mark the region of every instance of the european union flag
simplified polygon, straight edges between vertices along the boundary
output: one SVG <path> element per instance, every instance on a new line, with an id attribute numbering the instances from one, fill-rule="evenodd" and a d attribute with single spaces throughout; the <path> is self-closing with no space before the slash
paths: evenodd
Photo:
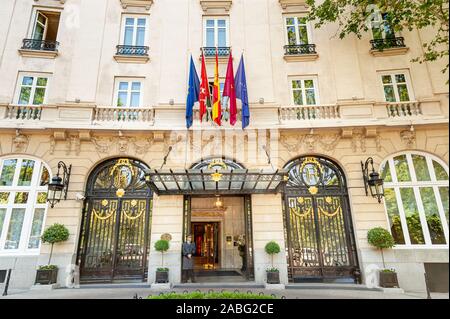
<path id="1" fill-rule="evenodd" d="M 193 122 L 193 109 L 195 102 L 199 102 L 200 86 L 200 82 L 194 63 L 193 59 L 191 54 L 190 69 L 189 76 L 188 93 L 186 105 L 186 125 L 188 129 L 192 126 Z"/>
<path id="2" fill-rule="evenodd" d="M 250 112 L 249 107 L 248 96 L 246 76 L 245 70 L 244 59 L 243 55 L 242 55 L 238 70 L 235 77 L 235 81 L 236 97 L 242 101 L 242 128 L 245 129 L 250 123 Z"/>

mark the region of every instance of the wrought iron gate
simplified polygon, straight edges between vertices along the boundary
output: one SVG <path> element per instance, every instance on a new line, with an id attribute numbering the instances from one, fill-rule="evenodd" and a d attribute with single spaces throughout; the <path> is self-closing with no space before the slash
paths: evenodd
<path id="1" fill-rule="evenodd" d="M 114 280 L 145 280 L 147 275 L 149 247 L 149 236 L 151 220 L 152 196 L 142 179 L 146 166 L 138 161 L 127 159 L 115 159 L 102 164 L 94 170 L 89 179 L 80 240 L 77 260 L 80 267 L 80 281 L 85 282 L 110 282 Z"/>
<path id="2" fill-rule="evenodd" d="M 316 157 L 303 157 L 288 164 L 289 174 L 289 181 L 285 189 L 284 204 L 286 234 L 288 254 L 289 276 L 291 281 L 319 281 L 323 282 L 332 281 L 340 281 L 344 279 L 359 281 L 359 272 L 346 184 L 344 176 L 338 166 L 327 159 Z"/>

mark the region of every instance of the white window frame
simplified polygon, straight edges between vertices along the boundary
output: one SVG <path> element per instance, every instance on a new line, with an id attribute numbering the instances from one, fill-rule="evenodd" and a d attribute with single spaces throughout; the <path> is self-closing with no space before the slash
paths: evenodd
<path id="1" fill-rule="evenodd" d="M 33 219 L 36 208 L 44 208 L 44 214 L 41 233 L 43 233 L 47 216 L 48 204 L 36 204 L 38 192 L 44 192 L 48 193 L 48 185 L 40 186 L 40 178 L 44 166 L 48 171 L 50 181 L 52 177 L 51 171 L 48 165 L 41 160 L 31 156 L 5 156 L 0 158 L 0 176 L 3 169 L 4 161 L 10 159 L 17 159 L 16 169 L 14 174 L 12 186 L 4 186 L 0 185 L 0 192 L 9 192 L 8 204 L 0 204 L 0 208 L 7 208 L 2 230 L 0 234 L 0 256 L 33 255 L 39 255 L 42 242 L 40 242 L 38 248 L 27 248 L 31 237 Z M 5 245 L 13 208 L 25 208 L 25 214 L 22 226 L 18 249 L 5 249 Z M 33 160 L 35 163 L 30 186 L 18 186 L 17 184 L 20 173 L 20 168 L 23 160 Z M 29 192 L 28 200 L 26 204 L 14 204 L 14 200 L 16 192 Z M 39 169 L 35 168 L 39 165 Z"/>
<path id="2" fill-rule="evenodd" d="M 144 82 L 145 78 L 133 78 L 115 77 L 114 91 L 113 106 L 119 108 L 139 108 L 143 107 L 143 96 Z M 125 105 L 123 106 L 117 106 L 119 90 L 119 86 L 121 82 L 127 82 L 128 84 L 127 97 L 127 101 Z M 131 93 L 135 92 L 137 92 L 132 90 L 132 83 L 135 82 L 140 82 L 141 85 L 139 93 L 140 93 L 139 105 L 140 106 L 136 107 L 131 106 Z"/>
<path id="3" fill-rule="evenodd" d="M 291 104 L 295 106 L 304 106 L 302 107 L 315 106 L 320 105 L 320 98 L 318 82 L 318 77 L 316 76 L 301 76 L 299 77 L 290 77 L 289 79 L 289 83 L 291 100 Z M 304 84 L 305 80 L 312 80 L 314 85 L 314 91 L 316 104 L 303 104 L 304 105 L 295 104 L 294 93 L 295 89 L 293 87 L 293 81 L 302 81 L 302 93 L 303 101 L 306 103 L 306 90 Z"/>
<path id="4" fill-rule="evenodd" d="M 230 25 L 228 16 L 204 16 L 203 19 L 203 47 L 210 47 L 212 46 L 207 46 L 207 29 L 211 28 L 213 27 L 207 27 L 207 21 L 210 20 L 214 20 L 214 44 L 216 44 L 212 47 L 218 47 L 219 30 L 218 21 L 219 20 L 225 20 L 225 25 L 226 33 L 225 31 L 226 39 L 226 47 L 230 47 L 230 32 L 229 27 Z"/>
<path id="5" fill-rule="evenodd" d="M 125 37 L 126 19 L 128 18 L 132 18 L 136 20 L 134 20 L 133 33 L 133 37 L 132 46 L 137 46 L 136 42 L 137 40 L 138 19 L 145 19 L 146 23 L 145 24 L 145 33 L 144 42 L 143 46 L 147 46 L 147 45 L 149 38 L 149 16 L 147 15 L 127 14 L 123 14 L 122 17 L 121 29 L 120 34 L 120 42 L 119 40 L 120 45 L 125 45 Z"/>
<path id="6" fill-rule="evenodd" d="M 379 12 L 376 12 L 374 18 L 376 17 L 378 19 L 372 19 L 370 23 L 370 30 L 371 38 L 374 40 L 376 40 L 374 36 L 374 31 L 373 33 L 374 28 L 373 28 L 375 23 L 379 23 L 381 26 L 386 21 L 383 17 L 383 13 Z M 386 39 L 386 32 L 384 27 L 382 30 L 382 39 Z M 396 37 L 400 37 L 401 35 L 400 33 L 394 30 L 393 29 L 395 38 Z M 394 27 L 392 26 L 391 26 L 392 28 Z"/>
<path id="7" fill-rule="evenodd" d="M 393 189 L 395 193 L 405 244 L 397 244 L 394 248 L 398 249 L 421 248 L 432 249 L 449 247 L 449 231 L 446 217 L 439 190 L 439 187 L 449 187 L 449 181 L 437 181 L 434 168 L 432 161 L 436 162 L 442 166 L 448 175 L 449 173 L 449 168 L 447 164 L 436 156 L 428 153 L 417 151 L 401 152 L 391 155 L 380 164 L 380 176 L 384 167 L 388 162 L 392 180 L 392 182 L 384 182 L 384 188 Z M 433 188 L 444 234 L 447 244 L 432 244 L 431 238 L 426 220 L 426 216 L 420 192 L 420 188 L 426 188 Z M 414 193 L 421 223 L 425 244 L 411 244 L 404 208 L 400 192 L 400 188 L 412 188 Z M 412 159 L 412 155 L 419 155 L 425 157 L 431 181 L 417 181 L 415 170 Z M 411 181 L 407 182 L 398 182 L 394 161 L 394 157 L 406 155 Z M 389 229 L 391 228 L 386 202 L 384 199 L 385 214 Z"/>
<path id="8" fill-rule="evenodd" d="M 61 19 L 61 15 L 62 11 L 61 9 L 44 7 L 34 7 L 33 10 L 31 22 L 30 22 L 28 30 L 28 38 L 33 39 L 33 38 L 35 31 L 37 20 L 39 14 L 43 15 L 46 19 L 46 22 L 44 35 L 42 40 L 46 40 L 47 33 L 48 29 L 48 20 L 49 18 L 42 12 L 51 12 L 56 14 L 59 13 Z M 58 28 L 58 32 L 57 37 L 59 34 L 59 25 Z M 60 21 L 61 24 L 61 20 Z"/>
<path id="9" fill-rule="evenodd" d="M 51 82 L 52 74 L 48 73 L 37 73 L 23 72 L 19 72 L 18 78 L 16 86 L 16 92 L 14 95 L 14 99 L 12 102 L 13 105 L 32 106 L 38 106 L 47 104 L 48 94 Z M 33 82 L 31 88 L 30 99 L 28 104 L 19 104 L 19 100 L 22 87 L 23 79 L 25 77 L 33 77 Z M 37 86 L 37 78 L 47 78 L 47 84 L 45 88 L 45 93 L 44 98 L 42 104 L 33 104 L 35 94 Z M 29 87 L 28 85 L 24 87 Z"/>
<path id="10" fill-rule="evenodd" d="M 390 103 L 402 103 L 413 102 L 415 101 L 415 97 L 414 92 L 412 87 L 410 75 L 408 70 L 391 70 L 393 71 L 388 71 L 378 72 L 379 80 L 381 84 L 381 90 L 383 98 L 383 101 Z M 401 102 L 398 90 L 397 82 L 395 76 L 395 75 L 399 75 L 401 74 L 405 76 L 405 77 L 409 98 L 411 100 Z M 397 102 L 389 102 L 386 100 L 386 96 L 384 91 L 384 87 L 386 86 L 383 82 L 382 77 L 387 75 L 391 76 L 392 81 L 392 85 L 394 88 L 394 94 L 396 101 Z"/>
<path id="11" fill-rule="evenodd" d="M 287 20 L 289 18 L 293 18 L 296 20 L 294 21 L 296 40 L 296 45 L 302 45 L 302 43 L 300 43 L 300 36 L 298 30 L 299 23 L 298 18 L 302 18 L 306 17 L 299 14 L 292 14 L 288 15 L 284 15 L 283 17 L 284 21 L 284 27 L 285 41 L 286 45 L 290 45 L 289 40 L 287 28 L 288 27 Z M 313 44 L 311 25 L 309 21 L 307 21 L 305 25 L 307 30 L 308 44 Z"/>

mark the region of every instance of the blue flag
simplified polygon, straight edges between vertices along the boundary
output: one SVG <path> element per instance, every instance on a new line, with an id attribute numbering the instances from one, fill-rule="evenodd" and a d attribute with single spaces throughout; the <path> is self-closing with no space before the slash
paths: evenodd
<path id="1" fill-rule="evenodd" d="M 199 102 L 200 86 L 200 82 L 194 63 L 193 59 L 191 54 L 190 68 L 189 75 L 188 93 L 186 105 L 186 125 L 188 129 L 192 126 L 193 122 L 193 109 L 195 102 Z"/>
<path id="2" fill-rule="evenodd" d="M 249 107 L 248 96 L 246 76 L 245 70 L 244 59 L 243 54 L 235 77 L 235 81 L 236 97 L 242 101 L 242 128 L 245 129 L 250 123 L 250 112 Z"/>

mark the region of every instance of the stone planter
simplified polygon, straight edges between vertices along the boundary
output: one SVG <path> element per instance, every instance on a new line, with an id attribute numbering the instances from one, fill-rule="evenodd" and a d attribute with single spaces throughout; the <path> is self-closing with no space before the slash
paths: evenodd
<path id="1" fill-rule="evenodd" d="M 54 269 L 50 270 L 37 270 L 35 284 L 48 285 L 54 284 L 58 281 L 57 280 L 58 269 Z"/>
<path id="2" fill-rule="evenodd" d="M 162 283 L 168 283 L 169 281 L 169 272 L 167 271 L 156 271 L 155 283 L 159 284 Z"/>
<path id="3" fill-rule="evenodd" d="M 379 283 L 380 287 L 387 288 L 398 288 L 399 286 L 398 282 L 397 273 L 393 272 L 384 272 L 380 271 L 379 274 Z"/>
<path id="4" fill-rule="evenodd" d="M 271 272 L 267 271 L 267 283 L 270 284 L 280 284 L 280 276 L 279 272 Z"/>

